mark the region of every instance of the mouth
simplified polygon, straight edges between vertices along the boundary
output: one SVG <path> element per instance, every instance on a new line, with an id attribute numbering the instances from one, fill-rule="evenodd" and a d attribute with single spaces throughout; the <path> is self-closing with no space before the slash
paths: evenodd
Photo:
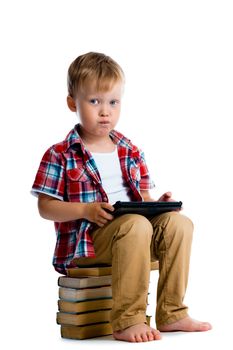
<path id="1" fill-rule="evenodd" d="M 111 123 L 108 121 L 102 121 L 98 123 L 101 125 L 109 125 Z"/>

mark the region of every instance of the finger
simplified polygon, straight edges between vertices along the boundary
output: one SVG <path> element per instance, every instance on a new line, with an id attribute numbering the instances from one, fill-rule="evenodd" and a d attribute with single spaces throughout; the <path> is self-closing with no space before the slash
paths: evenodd
<path id="1" fill-rule="evenodd" d="M 167 192 L 163 194 L 158 200 L 159 201 L 169 201 L 171 199 L 172 193 L 171 192 Z"/>
<path id="2" fill-rule="evenodd" d="M 110 203 L 104 202 L 102 204 L 101 202 L 101 207 L 110 211 L 113 212 L 115 209 Z"/>
<path id="3" fill-rule="evenodd" d="M 105 209 L 102 209 L 100 214 L 102 218 L 106 219 L 107 220 L 112 220 L 114 218 L 113 215 L 109 214 Z"/>
<path id="4" fill-rule="evenodd" d="M 169 191 L 170 192 L 166 192 L 164 195 L 165 197 L 170 198 L 172 197 L 172 193 Z"/>
<path id="5" fill-rule="evenodd" d="M 183 207 L 179 207 L 181 208 L 177 208 L 175 211 L 179 212 L 183 210 Z"/>
<path id="6" fill-rule="evenodd" d="M 167 202 L 171 201 L 175 201 L 170 197 L 172 197 L 172 193 L 170 192 L 165 193 L 162 197 L 162 200 Z"/>
<path id="7" fill-rule="evenodd" d="M 109 221 L 101 217 L 99 217 L 97 221 L 103 225 L 104 225 Z"/>
<path id="8" fill-rule="evenodd" d="M 105 224 L 100 221 L 96 221 L 96 223 L 99 227 L 103 227 L 104 225 Z"/>

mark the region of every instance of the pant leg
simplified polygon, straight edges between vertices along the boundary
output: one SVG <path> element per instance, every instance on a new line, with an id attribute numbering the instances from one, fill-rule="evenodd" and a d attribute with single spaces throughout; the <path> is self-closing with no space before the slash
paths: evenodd
<path id="1" fill-rule="evenodd" d="M 150 220 L 152 224 L 154 233 L 153 232 L 151 247 L 151 258 L 159 260 L 159 277 L 157 291 L 156 326 L 164 324 L 172 323 L 187 316 L 187 307 L 183 303 L 188 280 L 189 264 L 193 229 L 193 225 L 190 219 L 183 215 L 177 212 L 170 212 L 155 217 Z"/>
<path id="2" fill-rule="evenodd" d="M 146 322 L 146 317 L 147 299 L 150 271 L 150 251 L 151 239 L 153 231 L 150 221 L 141 215 L 129 214 L 116 218 L 102 228 L 98 228 L 92 233 L 92 237 L 96 254 L 96 258 L 82 258 L 78 259 L 78 266 L 104 263 L 112 265 L 112 281 L 113 303 L 111 318 L 112 327 L 114 331 L 120 330 L 139 323 Z"/>

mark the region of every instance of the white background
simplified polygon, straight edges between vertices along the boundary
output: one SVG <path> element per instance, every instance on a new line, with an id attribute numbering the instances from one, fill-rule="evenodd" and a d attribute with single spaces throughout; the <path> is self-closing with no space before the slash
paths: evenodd
<path id="1" fill-rule="evenodd" d="M 225 349 L 231 348 L 232 298 L 232 211 L 232 141 L 233 51 L 233 13 L 231 1 L 200 0 L 192 1 L 142 1 L 80 0 L 14 1 L 8 0 L 0 4 L 1 63 L 0 68 L 1 100 L 0 106 L 1 124 L 1 269 L 1 342 L 7 339 L 3 349 L 18 347 L 38 349 L 43 347 L 64 349 L 80 347 L 81 349 L 135 346 L 141 348 L 152 347 L 180 349 L 219 345 Z M 116 342 L 109 338 L 78 342 L 61 339 L 55 320 L 57 296 L 57 274 L 53 269 L 51 263 L 55 240 L 53 224 L 40 218 L 37 212 L 36 199 L 29 194 L 42 155 L 49 146 L 63 139 L 77 121 L 66 105 L 66 75 L 69 64 L 79 55 L 89 51 L 103 52 L 113 57 L 122 67 L 126 75 L 126 84 L 122 114 L 118 129 L 144 149 L 151 174 L 157 186 L 154 196 L 158 198 L 164 191 L 171 190 L 174 198 L 184 202 L 184 213 L 192 218 L 195 228 L 189 285 L 185 301 L 190 307 L 190 316 L 212 322 L 214 327 L 211 332 L 194 334 L 165 334 L 162 341 L 155 344 L 134 345 Z"/>

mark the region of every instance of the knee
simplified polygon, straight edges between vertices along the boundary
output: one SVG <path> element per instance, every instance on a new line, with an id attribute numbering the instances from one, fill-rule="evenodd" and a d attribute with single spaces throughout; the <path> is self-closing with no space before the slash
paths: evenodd
<path id="1" fill-rule="evenodd" d="M 192 230 L 193 230 L 193 224 L 192 220 L 188 217 L 178 212 L 170 212 L 170 220 L 172 223 L 178 227 L 186 227 Z"/>
<path id="2" fill-rule="evenodd" d="M 185 236 L 185 238 L 190 239 L 192 239 L 193 231 L 194 227 L 193 223 L 190 218 L 180 213 L 175 212 L 171 212 L 170 214 L 169 212 L 169 218 L 167 226 L 169 228 L 169 232 L 174 232 L 175 236 L 180 235 L 181 237 Z"/>
<path id="3" fill-rule="evenodd" d="M 145 217 L 141 215 L 133 214 L 126 214 L 121 217 L 123 221 L 121 226 L 121 230 L 120 230 L 123 234 L 128 233 L 132 236 L 133 236 L 135 240 L 139 241 L 141 240 L 145 240 L 145 238 L 151 239 L 153 232 L 153 228 L 151 222 Z"/>

